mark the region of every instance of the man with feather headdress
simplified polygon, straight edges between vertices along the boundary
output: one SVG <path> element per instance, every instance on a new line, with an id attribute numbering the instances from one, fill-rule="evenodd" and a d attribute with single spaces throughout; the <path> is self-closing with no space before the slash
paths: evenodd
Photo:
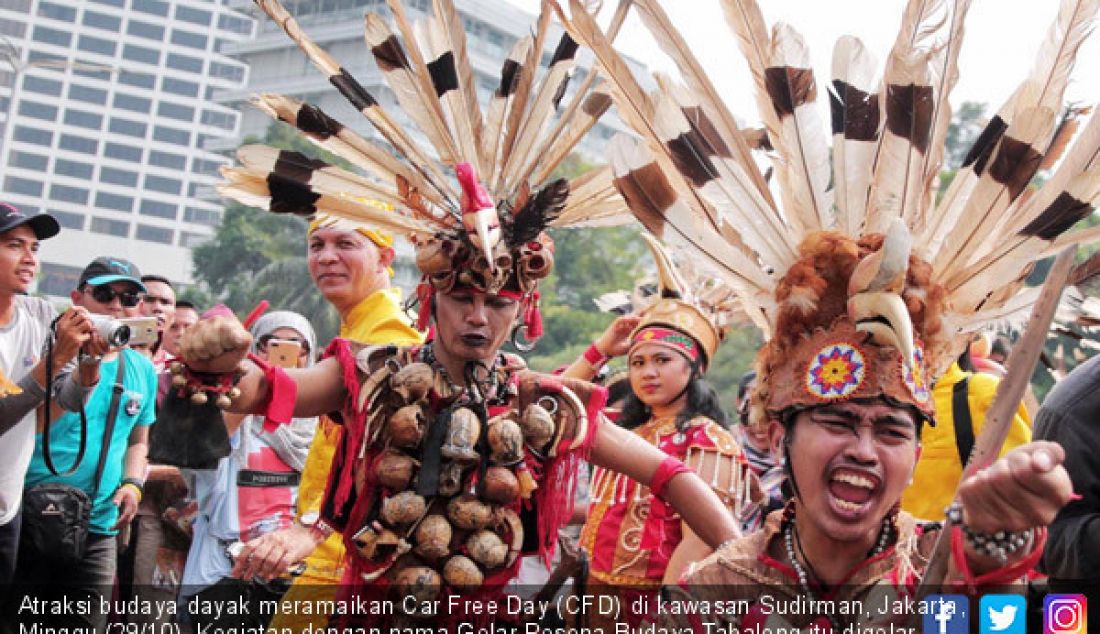
<path id="1" fill-rule="evenodd" d="M 981 326 L 1030 307 L 1039 293 L 1020 289 L 1033 260 L 1094 236 L 1066 230 L 1093 210 L 1100 195 L 1100 119 L 1094 117 L 1041 191 L 1021 197 L 1050 143 L 1074 56 L 1100 5 L 1096 0 L 1064 0 L 1031 74 L 989 123 L 940 202 L 933 195 L 950 114 L 947 96 L 958 78 L 957 59 L 968 0 L 910 1 L 880 81 L 874 59 L 855 37 L 840 38 L 833 55 L 832 148 L 817 113 L 817 89 L 805 44 L 790 25 L 777 25 L 769 32 L 754 0 L 722 0 L 726 16 L 752 72 L 758 108 L 767 132 L 780 202 L 768 186 L 733 116 L 656 0 L 636 0 L 633 4 L 661 47 L 680 67 L 686 87 L 659 76 L 657 92 L 646 94 L 580 2 L 572 0 L 568 17 L 558 10 L 571 35 L 597 56 L 621 116 L 643 140 L 614 139 L 609 152 L 617 187 L 647 231 L 727 282 L 739 295 L 745 313 L 768 339 L 756 360 L 759 383 L 750 403 L 750 423 L 768 428 L 775 444 L 783 447 L 793 497 L 786 509 L 770 514 L 763 530 L 725 545 L 686 575 L 672 597 L 694 601 L 744 599 L 752 606 L 747 613 L 712 617 L 752 632 L 782 626 L 827 631 L 896 621 L 912 614 L 836 614 L 834 600 L 914 596 L 941 528 L 898 511 L 898 503 L 918 457 L 921 426 L 934 423 L 930 385 Z M 981 469 L 963 481 L 948 516 L 954 524 L 946 579 L 968 589 L 1020 579 L 1041 555 L 1045 526 L 1072 495 L 1060 445 L 1037 442 L 1018 447 L 998 461 L 979 455 Z M 809 607 L 782 616 L 767 608 L 781 601 Z M 702 632 L 704 617 L 682 619 Z"/>
<path id="2" fill-rule="evenodd" d="M 269 422 L 291 414 L 336 412 L 344 428 L 321 513 L 310 529 L 318 541 L 333 529 L 341 531 L 350 556 L 345 582 L 350 597 L 393 590 L 415 598 L 405 618 L 431 618 L 441 627 L 494 618 L 454 609 L 446 618 L 422 610 L 420 600 L 495 598 L 516 571 L 521 551 L 551 556 L 558 527 L 569 518 L 576 462 L 584 457 L 650 485 L 713 547 L 738 531 L 714 493 L 682 465 L 600 419 L 606 392 L 590 384 L 527 372 L 520 358 L 499 352 L 510 332 L 533 340 L 541 333 L 538 284 L 553 267 L 553 246 L 545 228 L 612 222 L 623 209 L 605 169 L 586 174 L 571 183 L 548 176 L 610 104 L 592 73 L 554 121 L 578 47 L 564 35 L 541 82 L 533 82 L 552 14 L 545 5 L 534 36 L 519 40 L 506 61 L 486 119 L 480 115 L 461 22 L 450 1 L 438 0 L 428 18 L 410 24 L 399 1 L 390 2 L 401 38 L 374 13 L 366 16 L 367 42 L 402 107 L 433 146 L 439 162 L 430 157 L 341 66 L 309 40 L 286 10 L 274 0 L 257 0 L 405 160 L 310 106 L 268 94 L 259 98 L 261 107 L 374 176 L 369 178 L 292 153 L 259 146 L 241 148 L 241 167 L 225 171 L 224 195 L 274 211 L 307 214 L 321 211 L 406 235 L 415 245 L 422 280 L 417 290 L 419 327 L 434 326 L 434 339 L 421 347 L 360 347 L 338 339 L 313 369 L 285 372 L 259 364 L 248 367 L 231 393 L 233 411 L 264 411 Z M 211 321 L 190 331 L 180 351 L 192 377 L 225 376 L 241 359 L 248 340 L 233 321 Z M 306 552 L 269 545 L 263 551 L 244 549 L 235 572 L 245 577 L 281 575 Z M 394 212 L 383 212 L 365 200 L 392 204 Z M 199 379 L 186 383 L 202 391 Z"/>

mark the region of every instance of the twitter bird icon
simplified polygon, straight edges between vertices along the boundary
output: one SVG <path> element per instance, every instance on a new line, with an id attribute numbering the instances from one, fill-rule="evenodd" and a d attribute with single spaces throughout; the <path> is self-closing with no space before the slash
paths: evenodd
<path id="1" fill-rule="evenodd" d="M 991 594 L 980 597 L 980 634 L 1026 634 L 1026 600 L 1024 596 L 1012 594 Z"/>

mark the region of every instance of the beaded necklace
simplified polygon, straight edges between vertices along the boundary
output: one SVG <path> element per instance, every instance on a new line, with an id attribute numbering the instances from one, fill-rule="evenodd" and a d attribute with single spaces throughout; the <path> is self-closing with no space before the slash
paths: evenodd
<path id="1" fill-rule="evenodd" d="M 812 606 L 817 599 L 809 584 L 809 576 L 806 569 L 800 561 L 795 550 L 796 530 L 792 505 L 789 513 L 785 513 L 783 529 L 783 538 L 786 554 L 798 578 L 801 592 L 809 601 Z M 875 546 L 867 554 L 868 558 L 876 556 L 885 551 L 896 531 L 893 520 L 894 514 L 884 517 Z M 834 615 L 828 615 L 828 619 L 834 633 L 842 631 L 839 623 Z M 807 564 L 813 570 L 812 565 L 802 552 Z M 802 551 L 800 538 L 798 544 L 798 550 Z"/>

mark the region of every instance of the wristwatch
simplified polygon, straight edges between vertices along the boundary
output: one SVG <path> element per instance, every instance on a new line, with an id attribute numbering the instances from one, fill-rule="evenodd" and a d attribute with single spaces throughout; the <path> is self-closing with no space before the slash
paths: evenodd
<path id="1" fill-rule="evenodd" d="M 318 541 L 323 541 L 329 537 L 334 531 L 333 527 L 320 518 L 319 512 L 315 511 L 310 511 L 302 514 L 298 521 L 302 526 L 308 529 L 313 537 Z"/>

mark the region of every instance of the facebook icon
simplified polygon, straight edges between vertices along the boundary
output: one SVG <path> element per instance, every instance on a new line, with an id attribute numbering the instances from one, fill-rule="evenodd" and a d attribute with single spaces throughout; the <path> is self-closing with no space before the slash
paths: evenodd
<path id="1" fill-rule="evenodd" d="M 933 594 L 922 600 L 920 609 L 923 616 L 923 634 L 969 634 L 969 601 L 965 595 L 953 594 Z"/>

